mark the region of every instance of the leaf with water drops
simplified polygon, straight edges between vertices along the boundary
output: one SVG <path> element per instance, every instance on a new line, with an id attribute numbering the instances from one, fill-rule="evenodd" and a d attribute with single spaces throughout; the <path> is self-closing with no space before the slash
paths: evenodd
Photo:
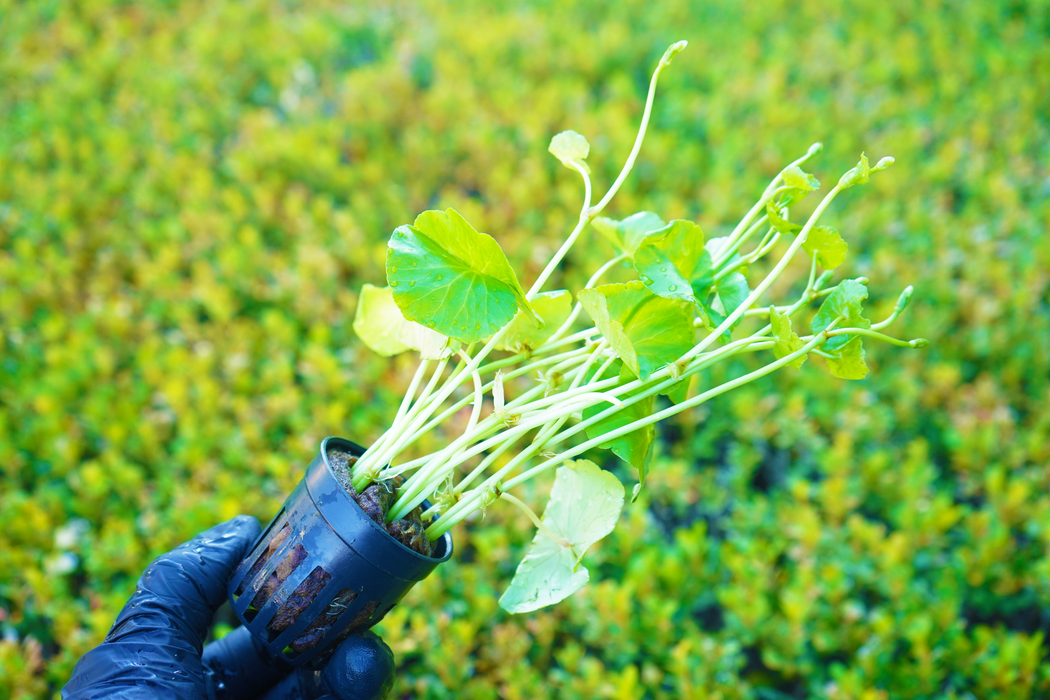
<path id="1" fill-rule="evenodd" d="M 700 282 L 711 269 L 711 257 L 704 247 L 704 235 L 700 227 L 691 221 L 675 220 L 666 226 L 645 236 L 634 253 L 634 265 L 643 283 L 653 292 L 662 297 L 691 303 L 695 301 L 693 286 L 694 281 Z"/>
<path id="2" fill-rule="evenodd" d="M 458 212 L 451 208 L 444 211 L 426 211 L 419 215 L 413 225 L 399 226 L 389 241 L 386 262 L 387 281 L 393 291 L 393 298 L 406 318 L 466 343 L 471 343 L 489 336 L 509 323 L 519 309 L 539 324 L 543 324 L 533 311 L 503 251 L 491 236 L 476 231 Z"/>
<path id="3" fill-rule="evenodd" d="M 568 461 L 557 469 L 549 500 L 542 518 L 543 529 L 538 530 L 526 555 L 519 565 L 511 584 L 498 601 L 510 613 L 528 612 L 559 602 L 578 590 L 589 581 L 589 572 L 580 562 L 587 549 L 614 529 L 623 507 L 625 491 L 618 479 L 589 460 Z"/>
<path id="4" fill-rule="evenodd" d="M 599 330 L 628 368 L 639 378 L 648 379 L 652 372 L 676 360 L 693 346 L 695 336 L 691 312 L 688 305 L 658 296 L 647 289 L 642 282 L 637 280 L 624 284 L 612 284 L 581 290 L 577 297 Z"/>

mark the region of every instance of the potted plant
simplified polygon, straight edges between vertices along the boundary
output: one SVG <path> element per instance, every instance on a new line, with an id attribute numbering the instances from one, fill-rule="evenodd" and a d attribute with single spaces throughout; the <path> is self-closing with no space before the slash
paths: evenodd
<path id="1" fill-rule="evenodd" d="M 836 196 L 894 163 L 885 157 L 872 167 L 865 156 L 838 180 L 803 224 L 790 222 L 789 208 L 821 186 L 802 166 L 820 150 L 820 143 L 779 172 L 728 236 L 707 239 L 697 224 L 641 212 L 618 221 L 600 216 L 632 170 L 646 132 L 659 76 L 684 47 L 685 41 L 670 46 L 654 71 L 637 137 L 621 172 L 602 198 L 593 204 L 586 138 L 570 130 L 554 136 L 548 150 L 583 180 L 583 203 L 575 227 L 529 289 L 525 291 L 495 238 L 475 230 L 455 209 L 422 212 L 412 225 L 399 226 L 390 238 L 386 261 L 387 287 L 363 286 L 353 327 L 366 345 L 384 357 L 414 350 L 420 354 L 419 366 L 388 430 L 366 449 L 336 437 L 325 440 L 305 476 L 229 583 L 230 598 L 240 619 L 275 652 L 300 665 L 320 657 L 346 635 L 374 624 L 416 583 L 453 554 L 449 529 L 475 512 L 504 501 L 525 512 L 538 530 L 500 604 L 510 612 L 525 612 L 560 601 L 587 583 L 584 552 L 614 528 L 626 497 L 617 477 L 582 456 L 594 448 L 608 449 L 639 473 L 633 496 L 643 487 L 654 438 L 653 424 L 781 368 L 800 368 L 810 355 L 821 356 L 834 377 L 857 380 L 867 375 L 863 342 L 869 338 L 911 348 L 925 347 L 925 340 L 902 341 L 881 332 L 906 308 L 912 287 L 905 288 L 891 316 L 874 324 L 864 316 L 867 279 L 846 279 L 832 285 L 833 272 L 845 259 L 849 246 L 834 228 L 817 223 Z M 544 291 L 551 276 L 583 234 L 604 236 L 617 253 L 595 271 L 583 289 Z M 692 376 L 744 353 L 769 358 L 764 367 L 690 394 Z M 435 453 L 407 460 L 398 459 L 417 440 L 472 404 L 464 432 Z M 790 299 L 769 305 L 763 298 L 800 252 L 810 259 L 803 289 Z M 542 517 L 514 493 L 524 482 L 555 469 L 554 483 Z M 781 256 L 760 279 L 747 276 L 755 263 L 775 253 Z M 602 281 L 613 268 L 629 268 L 636 279 L 618 284 Z M 669 405 L 656 410 L 661 394 Z"/>

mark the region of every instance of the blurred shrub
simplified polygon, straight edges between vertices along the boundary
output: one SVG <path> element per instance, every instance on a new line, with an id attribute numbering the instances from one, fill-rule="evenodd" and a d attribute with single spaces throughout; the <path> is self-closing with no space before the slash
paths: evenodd
<path id="1" fill-rule="evenodd" d="M 691 41 L 662 84 L 650 140 L 612 215 L 644 209 L 697 220 L 710 234 L 730 227 L 771 175 L 816 139 L 827 144 L 817 173 L 834 179 L 863 151 L 898 157 L 895 170 L 837 203 L 829 218 L 851 241 L 850 272 L 871 277 L 876 310 L 888 311 L 905 281 L 918 286 L 904 334 L 934 341 L 924 354 L 875 347 L 871 379 L 847 385 L 811 368 L 775 376 L 667 424 L 651 485 L 595 556 L 594 583 L 560 607 L 521 617 L 507 617 L 494 604 L 532 530 L 522 518 L 501 508 L 455 533 L 459 554 L 381 625 L 401 664 L 397 691 L 404 697 L 756 698 L 1025 698 L 1050 694 L 1050 470 L 1050 242 L 1050 8 L 1045 1 L 986 2 L 653 2 L 375 3 L 92 1 L 73 4 L 0 0 L 0 627 L 0 698 L 48 697 L 64 682 L 77 658 L 102 638 L 148 559 L 239 511 L 270 518 L 326 434 L 375 437 L 409 379 L 410 365 L 372 357 L 349 331 L 359 284 L 380 281 L 386 236 L 424 208 L 454 205 L 480 229 L 493 232 L 530 280 L 575 215 L 578 185 L 545 151 L 551 134 L 569 127 L 589 136 L 596 180 L 610 181 L 631 144 L 650 67 L 671 40 Z M 577 284 L 586 253 L 564 275 Z"/>

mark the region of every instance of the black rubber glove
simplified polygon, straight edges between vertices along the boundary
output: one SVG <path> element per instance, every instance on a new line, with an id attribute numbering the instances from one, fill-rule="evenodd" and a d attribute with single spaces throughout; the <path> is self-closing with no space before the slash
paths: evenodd
<path id="1" fill-rule="evenodd" d="M 352 637 L 341 644 L 322 669 L 298 669 L 266 652 L 243 626 L 204 648 L 202 644 L 211 626 L 214 612 L 226 599 L 226 582 L 260 533 L 259 523 L 252 517 L 240 516 L 208 530 L 152 562 L 138 582 L 137 589 L 116 620 L 104 642 L 80 659 L 61 695 L 67 699 L 165 698 L 192 700 L 310 700 L 317 699 L 368 700 L 386 697 L 393 683 L 393 655 L 389 648 L 372 632 Z"/>

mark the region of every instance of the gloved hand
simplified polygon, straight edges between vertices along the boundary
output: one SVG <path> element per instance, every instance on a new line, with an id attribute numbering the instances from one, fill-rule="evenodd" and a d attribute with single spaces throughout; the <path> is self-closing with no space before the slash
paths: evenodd
<path id="1" fill-rule="evenodd" d="M 393 655 L 389 648 L 371 632 L 348 638 L 336 650 L 323 669 L 298 669 L 266 652 L 245 627 L 239 627 L 222 639 L 202 647 L 216 610 L 226 599 L 226 587 L 229 577 L 260 534 L 260 524 L 252 517 L 240 516 L 204 532 L 151 563 L 138 582 L 136 591 L 120 613 L 104 642 L 80 659 L 61 695 L 68 700 L 131 698 L 160 698 L 182 700 L 244 700 L 259 698 L 267 700 L 368 699 L 385 697 L 393 683 Z"/>

